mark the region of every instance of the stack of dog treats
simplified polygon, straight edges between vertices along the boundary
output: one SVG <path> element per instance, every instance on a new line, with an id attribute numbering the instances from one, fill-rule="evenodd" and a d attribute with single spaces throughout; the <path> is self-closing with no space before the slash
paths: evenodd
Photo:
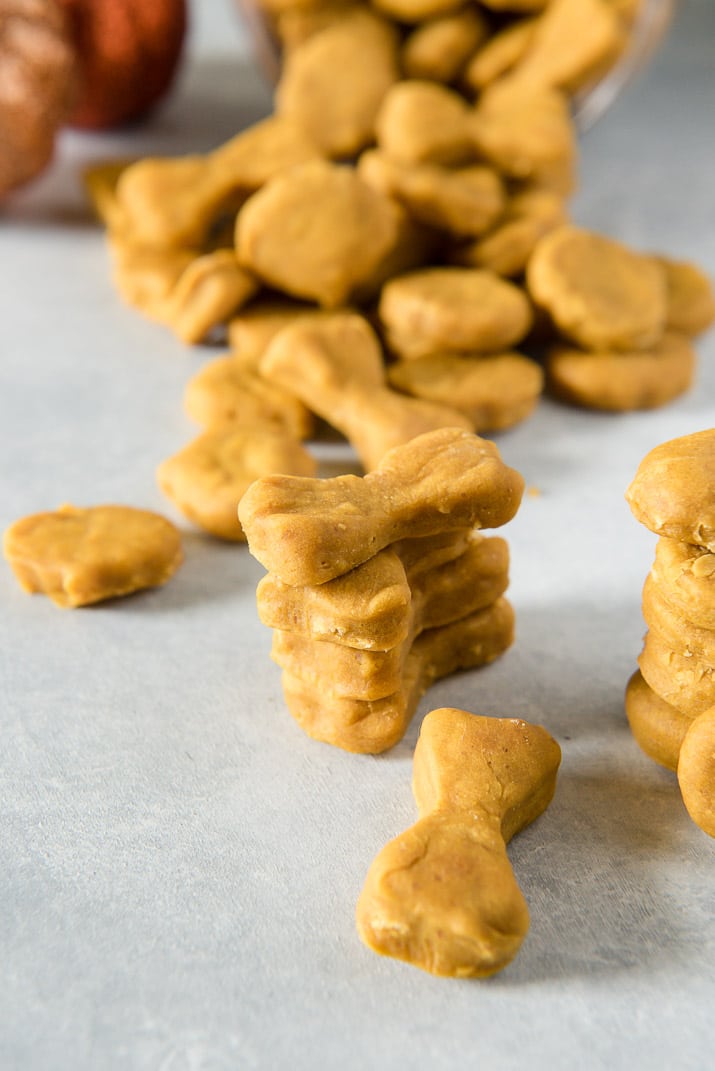
<path id="1" fill-rule="evenodd" d="M 364 477 L 346 475 L 328 479 L 302 479 L 274 474 L 255 481 L 240 502 L 240 517 L 252 553 L 269 571 L 257 590 L 260 619 L 274 630 L 272 657 L 283 668 L 283 687 L 288 709 L 310 736 L 354 752 L 380 753 L 401 739 L 422 695 L 435 680 L 459 669 L 482 665 L 496 659 L 513 641 L 514 612 L 503 595 L 508 583 L 508 548 L 503 539 L 483 536 L 477 529 L 499 527 L 515 515 L 523 492 L 523 478 L 504 464 L 493 444 L 461 429 L 445 428 L 419 436 L 387 453 L 378 467 Z"/>
<path id="2" fill-rule="evenodd" d="M 635 518 L 659 536 L 655 559 L 643 589 L 643 614 L 648 627 L 638 669 L 626 687 L 626 711 L 633 736 L 648 756 L 676 772 L 684 802 L 695 823 L 715 837 L 715 430 L 711 429 L 664 443 L 651 450 L 640 464 L 626 496 Z"/>

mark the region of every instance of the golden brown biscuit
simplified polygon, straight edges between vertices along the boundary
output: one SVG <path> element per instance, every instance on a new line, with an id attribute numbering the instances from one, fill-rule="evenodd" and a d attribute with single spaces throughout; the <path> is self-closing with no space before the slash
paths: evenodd
<path id="1" fill-rule="evenodd" d="M 489 607 L 450 624 L 423 632 L 412 646 L 405 662 L 401 688 L 392 695 L 372 701 L 349 698 L 327 700 L 312 686 L 284 671 L 282 677 L 284 696 L 290 713 L 310 737 L 351 752 L 377 754 L 389 749 L 402 739 L 422 697 L 435 681 L 458 671 L 485 666 L 498 658 L 509 648 L 514 638 L 514 613 L 507 599 L 501 598 Z"/>
<path id="2" fill-rule="evenodd" d="M 295 297 L 313 300 L 326 307 L 335 307 L 346 303 L 353 291 L 371 275 L 396 242 L 398 234 L 397 210 L 390 200 L 367 185 L 351 168 L 316 161 L 292 169 L 270 181 L 246 202 L 237 217 L 236 242 L 239 261 L 267 284 Z"/>
<path id="3" fill-rule="evenodd" d="M 644 583 L 642 593 L 642 610 L 644 619 L 648 627 L 656 631 L 660 638 L 669 644 L 673 649 L 683 653 L 687 657 L 693 656 L 700 661 L 715 665 L 715 630 L 701 627 L 692 623 L 688 614 L 682 612 L 665 598 L 653 576 L 650 572 Z"/>
<path id="4" fill-rule="evenodd" d="M 187 382 L 184 394 L 184 404 L 187 414 L 197 423 L 207 429 L 230 425 L 251 427 L 257 425 L 284 431 L 299 439 L 309 438 L 314 429 L 314 417 L 295 395 L 268 381 L 243 359 L 230 354 L 207 361 Z"/>
<path id="5" fill-rule="evenodd" d="M 295 438 L 281 430 L 260 425 L 228 427 L 204 432 L 176 454 L 162 462 L 157 471 L 157 481 L 162 490 L 188 518 L 201 528 L 222 539 L 232 541 L 245 541 L 245 536 L 238 519 L 238 505 L 247 487 L 260 476 L 279 472 L 301 476 L 315 476 L 317 463 Z"/>
<path id="6" fill-rule="evenodd" d="M 529 911 L 508 860 L 506 846 L 511 837 L 543 812 L 553 797 L 561 754 L 558 744 L 543 728 L 519 720 L 480 717 L 455 708 L 442 708 L 425 715 L 414 756 L 413 789 L 420 817 L 415 825 L 385 846 L 370 866 L 357 906 L 356 919 L 359 937 L 374 951 L 401 959 L 433 974 L 452 977 L 486 977 L 504 968 L 518 952 L 529 926 Z"/>
<path id="7" fill-rule="evenodd" d="M 258 282 L 254 276 L 239 265 L 233 249 L 222 249 L 198 256 L 186 266 L 164 299 L 155 306 L 153 314 L 169 326 L 180 339 L 189 344 L 199 343 L 216 328 L 224 326 L 234 312 L 258 291 Z"/>
<path id="8" fill-rule="evenodd" d="M 483 14 L 475 8 L 463 6 L 460 10 L 420 22 L 406 37 L 401 49 L 401 64 L 404 75 L 407 79 L 424 79 L 448 84 L 456 81 L 469 58 L 489 36 L 490 28 Z"/>
<path id="9" fill-rule="evenodd" d="M 664 272 L 650 259 L 609 238 L 569 224 L 552 231 L 538 242 L 527 267 L 527 286 L 535 302 L 545 308 L 563 334 L 585 349 L 626 351 L 651 348 L 659 342 L 665 328 L 667 301 Z"/>
<path id="10" fill-rule="evenodd" d="M 625 696 L 625 710 L 631 732 L 642 751 L 657 763 L 671 770 L 676 770 L 682 742 L 693 720 L 691 716 L 679 710 L 657 695 L 644 679 L 640 671 L 636 671 L 628 681 Z"/>
<path id="11" fill-rule="evenodd" d="M 653 448 L 640 462 L 634 478 L 626 492 L 626 499 L 636 519 L 655 534 L 695 545 L 715 551 L 715 429 L 709 429 L 668 441 Z"/>
<path id="12" fill-rule="evenodd" d="M 175 573 L 183 559 L 180 535 L 175 526 L 159 514 L 127 506 L 109 505 L 80 508 L 66 504 L 55 511 L 39 513 L 19 519 L 5 531 L 3 543 L 4 554 L 23 589 L 30 593 L 42 592 L 60 607 L 78 607 L 129 594 L 144 588 L 162 585 Z"/>
<path id="13" fill-rule="evenodd" d="M 362 477 L 348 475 L 319 480 L 282 476 L 268 477 L 255 481 L 241 501 L 239 516 L 248 537 L 251 553 L 271 572 L 288 584 L 321 584 L 350 570 L 392 543 L 410 537 L 431 535 L 473 527 L 500 527 L 515 515 L 523 495 L 524 481 L 520 474 L 503 463 L 495 444 L 458 429 L 442 429 L 418 437 L 388 452 L 375 470 Z"/>
<path id="14" fill-rule="evenodd" d="M 715 705 L 715 666 L 679 649 L 675 649 L 652 628 L 645 635 L 643 648 L 638 658 L 639 667 L 643 677 L 652 690 L 663 700 L 689 717 L 695 717 L 711 706 Z"/>
<path id="15" fill-rule="evenodd" d="M 661 593 L 679 614 L 687 618 L 694 625 L 707 629 L 715 629 L 715 555 L 702 548 L 662 536 L 656 543 L 655 558 L 650 572 Z"/>
<path id="16" fill-rule="evenodd" d="M 493 273 L 483 270 L 453 267 L 436 267 L 415 271 L 393 279 L 383 287 L 379 304 L 379 316 L 391 349 L 403 358 L 410 359 L 445 351 L 491 353 L 506 349 L 523 339 L 532 324 L 532 315 L 529 301 L 520 289 Z"/>
<path id="17" fill-rule="evenodd" d="M 709 709 L 693 721 L 686 734 L 681 747 L 677 769 L 677 775 L 683 801 L 692 820 L 709 836 L 715 837 L 715 710 Z"/>
<path id="18" fill-rule="evenodd" d="M 228 326 L 228 339 L 230 349 L 244 366 L 251 366 L 257 371 L 259 361 L 273 337 L 283 328 L 306 316 L 317 317 L 333 315 L 334 310 L 321 310 L 314 304 L 286 298 L 267 298 L 259 297 L 242 308 L 230 319 Z"/>
<path id="19" fill-rule="evenodd" d="M 355 313 L 336 313 L 333 317 L 315 321 L 306 318 L 276 335 L 261 360 L 259 368 L 262 375 L 298 396 L 309 409 L 343 433 L 354 447 L 365 469 L 374 469 L 387 451 L 412 439 L 416 436 L 443 427 L 462 427 L 466 430 L 473 430 L 470 420 L 455 408 L 404 396 L 390 389 L 386 381 L 382 352 L 376 335 L 365 319 Z"/>
<path id="20" fill-rule="evenodd" d="M 375 127 L 378 146 L 391 158 L 403 164 L 433 163 L 450 166 L 457 166 L 477 162 L 472 129 L 472 110 L 465 100 L 456 92 L 444 86 L 424 80 L 403 80 L 387 91 L 377 116 Z"/>
<path id="21" fill-rule="evenodd" d="M 197 250 L 178 248 L 155 248 L 139 246 L 111 235 L 109 241 L 113 281 L 119 295 L 131 306 L 150 317 L 157 317 L 159 310 L 184 272 L 199 254 Z"/>
<path id="22" fill-rule="evenodd" d="M 715 322 L 715 296 L 710 279 L 698 266 L 690 262 L 678 260 L 664 256 L 659 256 L 654 258 L 665 274 L 667 294 L 667 311 L 666 324 L 669 329 L 693 336 L 700 334 Z"/>
<path id="23" fill-rule="evenodd" d="M 474 94 L 480 93 L 491 83 L 508 74 L 519 61 L 528 48 L 538 22 L 536 18 L 521 18 L 507 24 L 488 37 L 477 50 L 463 71 L 462 80 L 465 87 Z"/>
<path id="24" fill-rule="evenodd" d="M 541 366 L 529 358 L 517 353 L 503 353 L 490 355 L 459 356 L 448 354 L 440 354 L 394 363 L 387 368 L 388 380 L 394 387 L 411 395 L 442 404 L 453 406 L 466 414 L 477 432 L 504 430 L 523 420 L 532 413 L 540 397 L 543 384 L 543 372 Z"/>
<path id="25" fill-rule="evenodd" d="M 398 35 L 394 25 L 365 6 L 346 10 L 344 15 L 290 51 L 286 57 L 275 94 L 275 106 L 277 114 L 291 119 L 305 129 L 314 143 L 331 158 L 350 158 L 374 140 L 375 119 L 385 93 L 398 79 Z"/>
<path id="26" fill-rule="evenodd" d="M 581 407 L 618 412 L 652 409 L 665 405 L 689 390 L 694 380 L 697 358 L 695 351 L 686 336 L 667 332 L 651 349 L 620 352 L 605 350 L 591 352 L 558 345 L 548 348 L 546 360 L 547 383 L 550 392 L 562 400 Z"/>

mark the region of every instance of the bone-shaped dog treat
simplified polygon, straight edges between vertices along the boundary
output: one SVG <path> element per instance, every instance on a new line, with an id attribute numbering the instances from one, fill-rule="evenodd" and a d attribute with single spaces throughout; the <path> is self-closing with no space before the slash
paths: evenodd
<path id="1" fill-rule="evenodd" d="M 483 717 L 453 708 L 440 708 L 425 716 L 414 755 L 413 788 L 420 818 L 413 827 L 390 842 L 371 863 L 356 909 L 357 930 L 362 940 L 375 951 L 401 959 L 434 974 L 455 977 L 485 977 L 502 969 L 515 957 L 529 928 L 529 912 L 505 850 L 510 838 L 545 811 L 554 794 L 561 755 L 558 743 L 542 728 L 517 719 Z"/>
<path id="2" fill-rule="evenodd" d="M 474 527 L 500 527 L 516 514 L 525 485 L 521 474 L 505 465 L 495 444 L 456 428 L 444 428 L 421 436 L 388 452 L 375 470 L 361 478 L 350 474 L 328 479 L 299 478 L 277 475 L 256 480 L 242 498 L 238 513 L 253 555 L 271 572 L 288 584 L 317 584 L 342 575 L 396 540 Z"/>
<path id="3" fill-rule="evenodd" d="M 505 541 L 495 539 L 501 546 L 494 557 L 501 558 L 501 569 L 486 574 L 482 562 L 487 559 L 490 539 L 475 544 L 459 558 L 422 575 L 419 582 L 411 585 L 411 600 L 404 614 L 408 625 L 407 635 L 399 644 L 384 650 L 361 650 L 338 643 L 317 639 L 293 631 L 275 630 L 273 638 L 272 656 L 275 662 L 294 676 L 315 687 L 328 701 L 334 697 L 373 700 L 392 694 L 400 688 L 404 664 L 416 637 L 424 630 L 440 627 L 491 605 L 508 587 L 508 551 Z"/>
<path id="4" fill-rule="evenodd" d="M 514 613 L 510 604 L 503 596 L 487 608 L 439 628 L 424 631 L 413 644 L 404 665 L 401 688 L 392 695 L 374 701 L 343 698 L 326 699 L 311 685 L 284 671 L 282 677 L 284 695 L 289 711 L 304 730 L 313 738 L 355 753 L 377 754 L 395 745 L 403 736 L 423 695 L 435 681 L 455 672 L 486 665 L 498 658 L 514 641 Z"/>
<path id="5" fill-rule="evenodd" d="M 342 432 L 352 444 L 366 469 L 374 469 L 388 450 L 426 432 L 445 427 L 460 427 L 471 431 L 474 427 L 468 417 L 456 408 L 399 394 L 388 386 L 385 375 L 383 355 L 376 335 L 364 317 L 351 312 L 317 321 L 305 320 L 281 331 L 271 343 L 259 364 L 260 371 L 268 379 L 299 397 L 307 407 Z"/>

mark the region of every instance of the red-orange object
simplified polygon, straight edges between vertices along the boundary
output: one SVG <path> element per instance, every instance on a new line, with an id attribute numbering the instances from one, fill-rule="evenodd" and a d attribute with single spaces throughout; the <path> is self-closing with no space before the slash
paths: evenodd
<path id="1" fill-rule="evenodd" d="M 70 125 L 88 129 L 101 129 L 117 126 L 142 116 L 167 93 L 179 66 L 187 24 L 186 0 L 60 0 L 69 17 L 77 58 L 79 90 L 77 103 L 69 119 Z"/>

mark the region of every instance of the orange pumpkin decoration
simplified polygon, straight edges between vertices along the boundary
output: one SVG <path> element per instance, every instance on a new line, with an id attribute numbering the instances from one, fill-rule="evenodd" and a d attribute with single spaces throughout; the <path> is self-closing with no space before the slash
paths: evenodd
<path id="1" fill-rule="evenodd" d="M 114 127 L 142 116 L 168 92 L 178 67 L 187 26 L 187 9 L 185 0 L 60 0 L 69 18 L 77 57 L 79 89 L 78 100 L 69 120 L 70 125 L 90 129 Z"/>

